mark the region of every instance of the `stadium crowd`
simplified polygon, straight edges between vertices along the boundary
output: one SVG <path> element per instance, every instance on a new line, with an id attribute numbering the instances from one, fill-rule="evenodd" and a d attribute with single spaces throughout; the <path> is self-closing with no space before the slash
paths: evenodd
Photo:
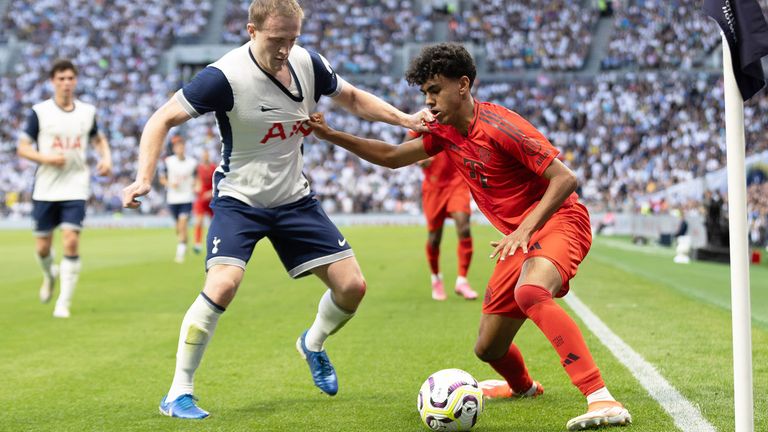
<path id="1" fill-rule="evenodd" d="M 71 57 L 80 68 L 79 88 L 84 100 L 97 104 L 100 128 L 111 141 L 115 171 L 112 178 L 94 178 L 91 208 L 94 212 L 120 212 L 120 192 L 132 179 L 141 128 L 151 112 L 181 86 L 179 77 L 156 74 L 161 55 L 173 42 L 194 36 L 194 29 L 210 15 L 210 0 L 158 1 L 148 5 L 116 0 L 108 8 L 105 1 L 73 0 L 66 14 L 53 0 L 13 0 L 4 19 L 4 35 L 12 33 L 30 42 L 9 76 L 0 76 L 0 110 L 7 114 L 0 126 L 0 214 L 12 217 L 26 217 L 31 209 L 30 195 L 35 165 L 15 156 L 16 139 L 32 104 L 49 96 L 46 72 L 56 57 Z M 541 74 L 536 81 L 484 82 L 481 75 L 476 88 L 477 99 L 497 102 L 519 112 L 545 133 L 582 180 L 581 197 L 597 209 L 641 208 L 637 200 L 645 195 L 725 166 L 722 120 L 722 83 L 718 78 L 705 74 L 652 72 L 609 74 L 560 80 Z M 488 57 L 490 71 L 535 67 L 543 70 L 578 69 L 584 62 L 597 12 L 580 10 L 578 5 L 558 0 L 545 7 L 534 1 L 512 2 L 475 2 L 452 15 L 452 38 L 482 43 L 493 55 Z M 313 18 L 305 21 L 301 44 L 320 47 L 339 73 L 356 83 L 354 74 L 386 70 L 394 45 L 430 39 L 427 15 L 438 13 L 415 0 L 346 0 L 333 2 L 321 0 L 306 5 Z M 305 144 L 305 172 L 328 212 L 420 212 L 420 169 L 414 167 L 393 171 L 376 167 L 310 137 Z M 659 8 L 659 1 L 613 2 L 617 26 L 634 30 L 616 30 L 625 47 L 636 47 L 635 38 L 649 33 L 648 47 L 666 47 L 672 34 L 705 28 L 696 16 L 692 0 L 674 0 Z M 632 65 L 651 68 L 694 66 L 718 41 L 693 36 L 687 44 L 655 50 L 664 54 L 648 62 L 647 49 L 618 53 L 611 50 L 606 58 L 631 58 L 634 63 L 604 63 L 605 68 Z M 352 133 L 399 143 L 404 131 L 387 125 L 372 124 L 335 109 L 326 101 L 321 106 L 334 126 Z M 407 112 L 421 108 L 422 95 L 401 80 L 384 74 L 379 82 L 366 88 Z M 748 152 L 768 150 L 768 121 L 758 114 L 768 109 L 768 97 L 762 93 L 745 106 Z M 218 137 L 213 119 L 209 116 L 190 122 L 175 133 L 186 136 L 193 157 L 204 147 L 218 154 Z M 243 43 L 242 19 L 247 1 L 230 2 L 224 41 Z M 760 230 L 768 223 L 762 189 L 753 188 L 750 211 Z M 163 212 L 163 194 L 158 185 L 142 211 Z M 505 46 L 526 47 L 523 51 L 507 52 L 500 47 Z M 499 25 L 498 19 L 516 25 Z"/>
<path id="2" fill-rule="evenodd" d="M 701 2 L 696 0 L 634 0 L 623 2 L 616 8 L 612 35 L 606 56 L 602 60 L 602 69 L 615 69 L 629 66 L 647 69 L 665 68 L 688 69 L 702 65 L 706 57 L 720 42 L 720 34 L 715 23 L 702 12 Z"/>
<path id="3" fill-rule="evenodd" d="M 588 55 L 594 28 L 598 18 L 598 11 L 594 8 L 584 8 L 580 2 L 557 0 L 543 2 L 528 0 L 511 2 L 500 0 L 492 0 L 481 2 L 467 2 L 467 7 L 453 17 L 450 24 L 451 39 L 457 41 L 468 41 L 483 47 L 488 54 L 487 64 L 491 72 L 498 72 L 531 68 L 541 68 L 545 70 L 576 70 L 582 68 Z"/>
<path id="4" fill-rule="evenodd" d="M 315 0 L 310 2 L 302 2 L 306 16 L 311 18 L 304 21 L 299 44 L 309 47 L 322 47 L 322 53 L 339 72 L 348 74 L 375 73 L 385 70 L 391 62 L 395 46 L 411 41 L 423 42 L 428 40 L 431 30 L 430 10 L 423 13 L 412 0 L 386 0 L 382 1 L 364 0 Z M 234 2 L 228 2 L 224 30 L 221 39 L 226 43 L 241 44 L 248 40 L 244 30 L 243 17 L 247 16 L 248 0 L 242 0 Z"/>

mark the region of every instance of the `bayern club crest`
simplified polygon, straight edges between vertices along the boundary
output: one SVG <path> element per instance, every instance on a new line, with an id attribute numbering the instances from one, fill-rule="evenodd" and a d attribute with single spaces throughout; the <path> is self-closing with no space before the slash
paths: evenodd
<path id="1" fill-rule="evenodd" d="M 492 156 L 492 152 L 488 149 L 484 147 L 480 147 L 478 151 L 478 155 L 480 159 L 483 164 L 488 164 L 491 160 Z"/>

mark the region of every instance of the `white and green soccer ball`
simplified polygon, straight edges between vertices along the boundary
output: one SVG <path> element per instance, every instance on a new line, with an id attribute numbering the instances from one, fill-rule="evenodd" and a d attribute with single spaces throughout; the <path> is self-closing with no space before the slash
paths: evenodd
<path id="1" fill-rule="evenodd" d="M 430 375 L 421 387 L 418 396 L 417 407 L 422 420 L 426 426 L 435 431 L 469 431 L 476 423 L 483 410 L 483 395 L 477 381 L 468 373 L 459 369 L 444 369 Z"/>

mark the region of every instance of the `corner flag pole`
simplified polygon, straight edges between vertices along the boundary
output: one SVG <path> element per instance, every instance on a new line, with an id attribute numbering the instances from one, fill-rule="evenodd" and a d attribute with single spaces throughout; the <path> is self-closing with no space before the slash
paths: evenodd
<path id="1" fill-rule="evenodd" d="M 754 415 L 751 326 L 750 287 L 749 277 L 747 216 L 746 201 L 745 138 L 743 100 L 734 73 L 729 44 L 723 32 L 722 40 L 725 100 L 725 112 L 727 164 L 728 202 L 730 253 L 731 296 L 734 376 L 735 432 L 754 432 Z"/>

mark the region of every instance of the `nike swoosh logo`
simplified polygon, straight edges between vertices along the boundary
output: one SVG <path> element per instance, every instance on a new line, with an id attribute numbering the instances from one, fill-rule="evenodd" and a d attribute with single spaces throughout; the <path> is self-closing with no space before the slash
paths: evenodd
<path id="1" fill-rule="evenodd" d="M 260 107 L 261 111 L 261 112 L 265 112 L 277 110 L 280 108 L 273 108 L 262 106 Z"/>
<path id="2" fill-rule="evenodd" d="M 347 241 L 345 240 L 347 239 L 342 239 L 344 240 L 338 240 L 338 245 L 341 247 L 345 246 Z"/>

